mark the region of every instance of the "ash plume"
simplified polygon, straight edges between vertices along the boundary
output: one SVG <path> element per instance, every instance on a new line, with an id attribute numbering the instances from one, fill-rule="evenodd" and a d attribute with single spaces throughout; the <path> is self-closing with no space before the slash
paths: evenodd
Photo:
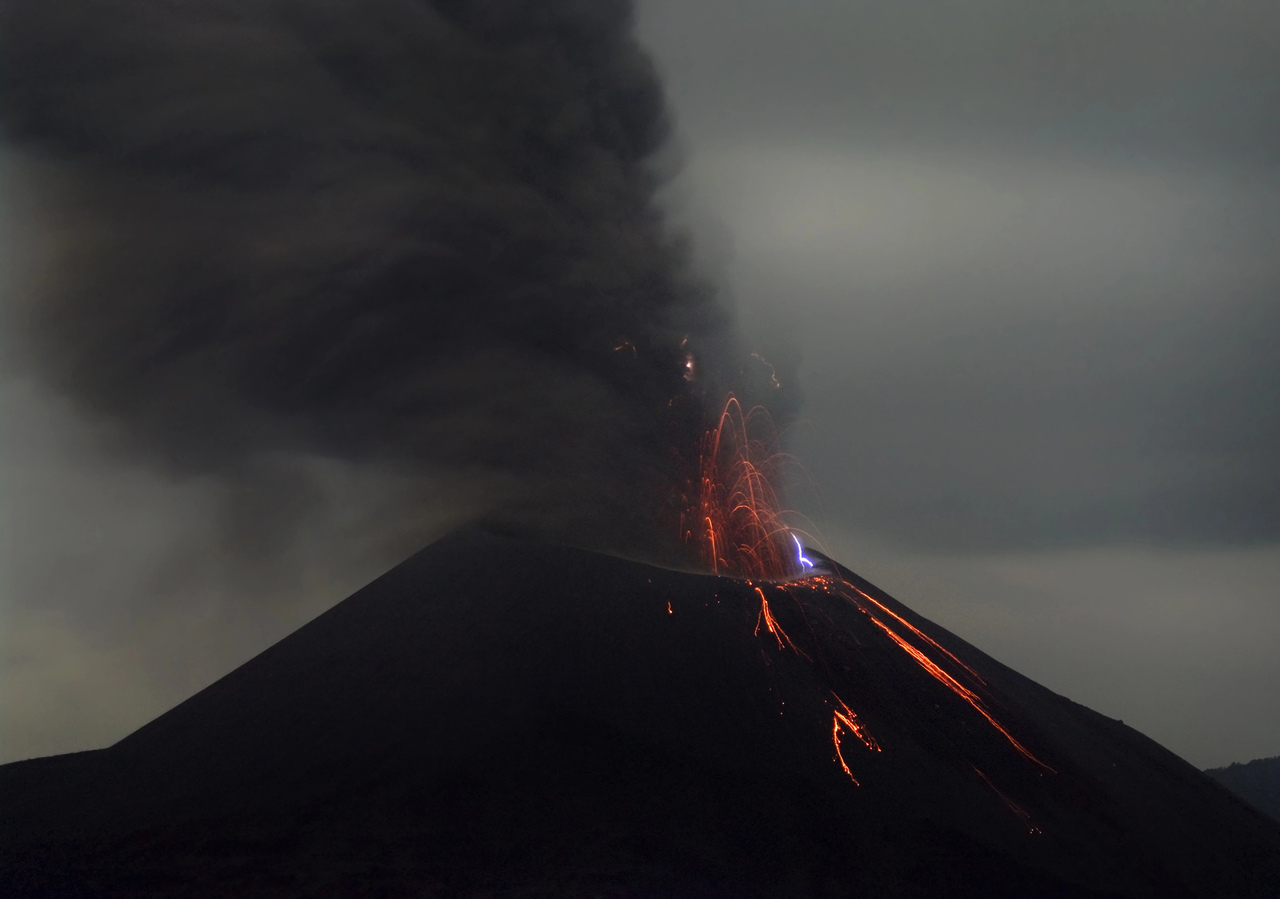
<path id="1" fill-rule="evenodd" d="M 632 5 L 624 0 L 156 0 L 80 0 L 72 5 L 8 0 L 3 4 L 1 111 L 5 138 L 25 154 L 27 178 L 52 224 L 54 255 L 37 285 L 7 310 L 30 367 L 112 429 L 124 446 L 168 470 L 239 478 L 291 453 L 499 485 L 499 513 L 617 548 L 662 539 L 653 526 L 682 477 L 681 447 L 695 447 L 702 416 L 685 375 L 685 353 L 725 358 L 732 343 L 727 313 L 695 277 L 652 200 L 661 175 L 652 160 L 670 130 L 661 88 L 649 59 L 632 36 Z"/>

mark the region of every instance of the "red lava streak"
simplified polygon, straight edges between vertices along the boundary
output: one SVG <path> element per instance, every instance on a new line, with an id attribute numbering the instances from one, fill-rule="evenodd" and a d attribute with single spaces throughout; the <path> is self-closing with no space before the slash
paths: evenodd
<path id="1" fill-rule="evenodd" d="M 832 739 L 837 760 L 844 772 L 857 785 L 861 784 L 852 773 L 843 755 L 841 745 L 841 734 L 846 729 L 857 737 L 870 752 L 881 752 L 880 747 L 854 712 L 833 691 L 832 695 L 838 707 L 833 714 Z"/>
<path id="2" fill-rule="evenodd" d="M 961 683 L 921 648 L 915 645 L 878 616 L 877 612 L 882 612 L 906 628 L 908 632 L 942 653 L 982 683 L 986 682 L 952 654 L 900 616 L 888 609 L 885 605 L 843 579 L 820 576 L 806 579 L 804 582 L 829 591 L 833 590 L 854 604 L 895 644 L 936 680 L 969 704 L 1024 757 L 1048 773 L 1056 773 L 1056 770 L 1038 758 L 1011 734 L 986 707 L 981 697 Z"/>
<path id="3" fill-rule="evenodd" d="M 848 583 L 842 581 L 842 586 L 851 588 L 861 596 L 874 604 L 880 609 L 910 630 L 915 635 L 946 655 L 967 672 L 980 683 L 985 685 L 986 681 L 972 669 L 931 638 L 868 594 Z"/>
<path id="4" fill-rule="evenodd" d="M 755 592 L 759 595 L 761 602 L 761 608 L 757 618 L 754 635 L 759 635 L 762 622 L 769 633 L 774 636 L 777 641 L 779 650 L 786 647 L 805 657 L 810 658 L 807 654 L 798 648 L 778 623 L 773 616 L 763 590 L 759 587 L 755 587 Z"/>
<path id="5" fill-rule="evenodd" d="M 866 616 L 894 647 L 908 655 L 923 671 L 970 706 L 1024 758 L 1049 774 L 1057 772 L 1020 742 L 991 712 L 983 695 L 987 682 L 966 663 L 881 601 L 836 574 L 817 574 L 798 537 L 787 526 L 773 482 L 779 476 L 785 457 L 775 449 L 779 438 L 766 412 L 758 406 L 745 413 L 737 399 L 730 394 L 715 426 L 706 431 L 701 447 L 696 497 L 682 518 L 683 538 L 697 547 L 707 567 L 716 574 L 745 578 L 760 600 L 754 635 L 767 631 L 782 652 L 789 650 L 811 661 L 823 659 L 822 646 L 815 645 L 809 654 L 796 644 L 773 613 L 764 587 L 788 593 L 805 615 L 795 591 L 805 589 L 838 595 Z M 853 710 L 833 692 L 832 738 L 836 760 L 846 775 L 858 785 L 842 751 L 841 736 L 851 733 L 872 753 L 882 749 Z M 1026 812 L 997 790 L 1003 801 L 1027 822 Z M 982 779 L 995 789 L 985 775 L 975 767 Z"/>

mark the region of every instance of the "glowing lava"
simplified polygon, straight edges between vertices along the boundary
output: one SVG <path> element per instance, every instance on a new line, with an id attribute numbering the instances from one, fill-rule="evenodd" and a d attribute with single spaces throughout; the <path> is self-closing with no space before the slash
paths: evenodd
<path id="1" fill-rule="evenodd" d="M 999 722 L 978 693 L 960 683 L 956 676 L 947 671 L 937 659 L 929 657 L 928 650 L 935 649 L 984 686 L 986 682 L 970 668 L 931 638 L 880 602 L 844 579 L 822 575 L 810 577 L 796 582 L 839 595 L 848 600 L 880 629 L 892 643 L 909 656 L 928 674 L 968 704 L 1002 735 L 1017 752 L 1047 773 L 1056 773 L 1055 769 L 1037 757 L 1019 741 Z M 905 628 L 905 633 L 914 637 L 926 646 L 914 645 L 908 637 L 894 627 L 895 623 Z"/>
<path id="2" fill-rule="evenodd" d="M 764 580 L 781 580 L 805 571 L 803 552 L 798 560 L 792 553 L 798 545 L 784 520 L 777 494 L 771 484 L 777 480 L 785 456 L 776 450 L 778 436 L 766 411 L 758 406 L 745 413 L 737 399 L 730 394 L 716 425 L 705 434 L 701 448 L 696 504 L 685 516 L 684 538 L 697 546 L 706 564 L 714 573 Z"/>
<path id="3" fill-rule="evenodd" d="M 859 718 L 837 694 L 831 693 L 838 707 L 833 712 L 832 739 L 837 760 L 845 774 L 850 777 L 855 785 L 860 785 L 846 762 L 841 749 L 841 735 L 846 729 L 857 737 L 869 751 L 879 753 L 881 749 Z"/>
<path id="4" fill-rule="evenodd" d="M 812 661 L 811 657 L 798 648 L 778 623 L 773 616 L 763 590 L 759 587 L 755 587 L 755 592 L 759 595 L 761 602 L 761 608 L 757 618 L 755 636 L 759 635 L 762 622 L 769 633 L 774 636 L 777 641 L 780 650 L 786 647 Z"/>

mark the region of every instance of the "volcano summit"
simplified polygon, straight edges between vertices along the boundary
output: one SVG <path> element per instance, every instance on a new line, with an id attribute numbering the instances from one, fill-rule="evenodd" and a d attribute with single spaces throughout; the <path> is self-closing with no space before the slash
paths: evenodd
<path id="1" fill-rule="evenodd" d="M 0 885 L 5 895 L 756 896 L 1274 896 L 1280 887 L 1280 828 L 1188 764 L 1131 729 L 1058 696 L 1001 665 L 832 562 L 820 576 L 788 583 L 753 582 L 671 571 L 604 555 L 470 530 L 439 541 L 189 700 L 107 749 L 15 763 L 0 768 Z"/>

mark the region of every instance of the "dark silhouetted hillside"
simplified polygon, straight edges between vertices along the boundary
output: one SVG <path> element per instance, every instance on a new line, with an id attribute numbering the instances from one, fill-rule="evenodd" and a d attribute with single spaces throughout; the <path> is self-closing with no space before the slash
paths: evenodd
<path id="1" fill-rule="evenodd" d="M 1259 809 L 1280 821 L 1280 756 L 1268 758 L 1257 759 L 1247 763 L 1234 763 L 1225 767 L 1206 770 L 1208 774 Z"/>
<path id="2" fill-rule="evenodd" d="M 198 694 L 108 749 L 0 766 L 0 894 L 5 896 L 822 897 L 882 896 L 1039 897 L 1274 897 L 1280 885 L 1280 826 L 1142 734 L 1046 690 L 927 621 L 846 570 L 841 576 L 885 611 L 873 615 L 821 585 L 784 587 L 666 570 L 585 551 L 468 532 L 441 540 Z M 1006 734 L 887 634 L 886 621 L 943 662 Z M 869 742 L 839 723 L 843 701 Z"/>

